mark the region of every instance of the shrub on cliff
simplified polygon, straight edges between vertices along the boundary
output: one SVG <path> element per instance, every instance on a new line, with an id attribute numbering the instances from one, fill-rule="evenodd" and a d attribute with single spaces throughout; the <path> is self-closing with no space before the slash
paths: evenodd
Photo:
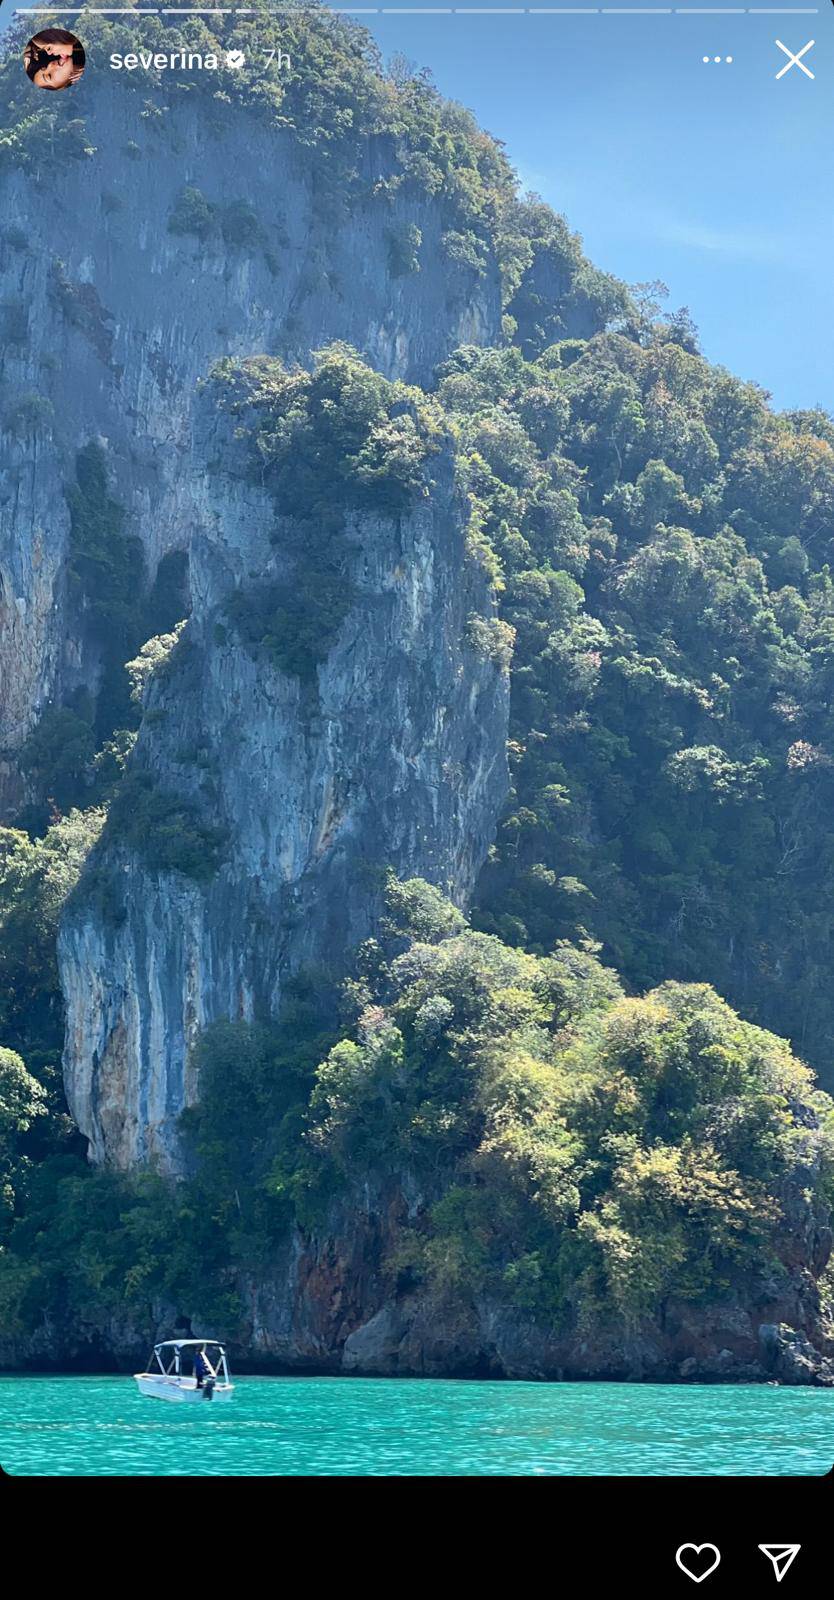
<path id="1" fill-rule="evenodd" d="M 254 589 L 240 589 L 232 598 L 227 613 L 247 645 L 264 648 L 280 668 L 312 684 L 317 665 L 326 657 L 350 604 L 353 590 L 347 566 L 348 551 L 342 539 L 347 515 L 363 512 L 396 518 L 428 493 L 427 464 L 440 445 L 441 431 L 436 408 L 419 390 L 385 380 L 346 346 L 336 344 L 316 354 L 313 372 L 287 368 L 279 359 L 267 357 L 219 363 L 210 378 L 209 393 L 234 422 L 236 437 L 243 443 L 247 470 L 273 493 L 277 517 L 276 540 L 293 563 L 288 579 Z"/>
<path id="2" fill-rule="evenodd" d="M 131 687 L 131 699 L 141 707 L 152 680 L 158 681 L 166 675 L 185 626 L 184 620 L 170 632 L 158 635 L 146 640 L 136 658 L 124 664 Z"/>
<path id="3" fill-rule="evenodd" d="M 168 217 L 168 232 L 178 235 L 191 235 L 204 244 L 213 237 L 232 249 L 251 251 L 265 244 L 268 236 L 253 206 L 247 200 L 239 199 L 223 204 L 211 202 L 197 186 L 186 185 L 178 196 Z"/>
<path id="4" fill-rule="evenodd" d="M 404 225 L 397 229 L 389 229 L 387 235 L 389 271 L 393 277 L 406 276 L 420 271 L 419 253 L 422 240 L 421 230 L 414 223 Z"/>
<path id="5" fill-rule="evenodd" d="M 34 391 L 23 394 L 4 415 L 3 424 L 17 439 L 32 439 L 47 433 L 51 430 L 54 417 L 54 407 L 48 397 Z"/>
<path id="6" fill-rule="evenodd" d="M 138 853 L 150 869 L 161 872 L 175 871 L 197 881 L 208 881 L 219 867 L 226 835 L 224 829 L 206 819 L 196 801 L 159 786 L 150 772 L 140 768 L 130 768 L 125 776 L 109 808 L 106 839 L 109 845 L 124 844 Z"/>
<path id="7" fill-rule="evenodd" d="M 169 233 L 191 235 L 203 241 L 209 237 L 216 225 L 215 209 L 198 188 L 194 186 L 186 186 L 180 193 L 169 217 L 168 224 Z"/>
<path id="8" fill-rule="evenodd" d="M 442 425 L 435 406 L 419 389 L 385 379 L 346 345 L 334 344 L 315 354 L 313 372 L 288 368 L 277 358 L 262 356 L 239 362 L 228 359 L 216 365 L 209 387 L 219 407 L 235 420 L 237 437 L 245 441 L 252 469 L 275 492 L 279 514 L 309 522 L 321 517 L 330 522 L 348 510 L 374 510 L 391 516 L 403 512 L 414 496 L 426 493 L 424 467 L 439 443 Z"/>
<path id="9" fill-rule="evenodd" d="M 20 767 L 36 784 L 40 793 L 50 802 L 61 808 L 69 808 L 91 782 L 96 747 L 94 733 L 90 720 L 68 707 L 52 707 L 47 709 L 22 746 L 20 756 Z"/>

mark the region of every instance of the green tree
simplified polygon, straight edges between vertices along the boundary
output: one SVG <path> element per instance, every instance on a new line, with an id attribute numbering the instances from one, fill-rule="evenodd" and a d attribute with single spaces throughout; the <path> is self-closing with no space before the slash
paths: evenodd
<path id="1" fill-rule="evenodd" d="M 25 1159 L 21 1153 L 21 1136 L 27 1133 L 35 1118 L 45 1113 L 45 1090 L 26 1069 L 21 1057 L 12 1050 L 0 1047 L 0 1225 L 4 1221 L 3 1212 L 12 1212 L 15 1204 L 15 1192 L 24 1177 Z"/>

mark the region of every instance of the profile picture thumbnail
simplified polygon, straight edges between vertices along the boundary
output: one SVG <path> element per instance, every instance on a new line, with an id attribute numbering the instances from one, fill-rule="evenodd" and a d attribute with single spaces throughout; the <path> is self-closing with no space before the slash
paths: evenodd
<path id="1" fill-rule="evenodd" d="M 49 27 L 42 30 L 29 41 L 24 50 L 24 64 L 27 75 L 37 87 L 48 90 L 61 90 L 69 87 L 80 79 L 85 69 L 86 57 L 84 47 L 76 36 L 67 30 Z"/>

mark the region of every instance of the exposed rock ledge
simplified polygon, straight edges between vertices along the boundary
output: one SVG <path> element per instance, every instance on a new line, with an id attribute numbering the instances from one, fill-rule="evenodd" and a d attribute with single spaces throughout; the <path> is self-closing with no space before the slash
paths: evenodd
<path id="1" fill-rule="evenodd" d="M 366 1190 L 361 1202 L 337 1205 L 319 1238 L 295 1232 L 263 1277 L 237 1280 L 242 1315 L 234 1325 L 209 1327 L 173 1305 L 153 1304 L 145 1314 L 117 1313 L 84 1326 L 60 1327 L 49 1322 L 23 1341 L 0 1337 L 0 1369 L 134 1371 L 154 1341 L 181 1329 L 226 1338 L 236 1370 L 377 1376 L 472 1377 L 499 1379 L 757 1383 L 834 1387 L 834 1338 L 822 1319 L 818 1293 L 810 1273 L 796 1272 L 773 1302 L 761 1306 L 752 1291 L 744 1304 L 740 1292 L 709 1306 L 669 1303 L 662 1318 L 628 1328 L 611 1320 L 583 1330 L 559 1330 L 485 1296 L 465 1303 L 419 1288 L 397 1295 L 383 1268 L 391 1224 L 405 1213 L 402 1193 Z"/>

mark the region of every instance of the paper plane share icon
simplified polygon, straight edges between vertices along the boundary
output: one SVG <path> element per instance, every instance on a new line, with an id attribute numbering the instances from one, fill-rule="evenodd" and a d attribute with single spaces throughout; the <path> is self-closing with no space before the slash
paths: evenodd
<path id="1" fill-rule="evenodd" d="M 776 1581 L 780 1583 L 792 1564 L 801 1547 L 799 1544 L 761 1544 L 757 1547 L 769 1558 L 773 1565 Z"/>

